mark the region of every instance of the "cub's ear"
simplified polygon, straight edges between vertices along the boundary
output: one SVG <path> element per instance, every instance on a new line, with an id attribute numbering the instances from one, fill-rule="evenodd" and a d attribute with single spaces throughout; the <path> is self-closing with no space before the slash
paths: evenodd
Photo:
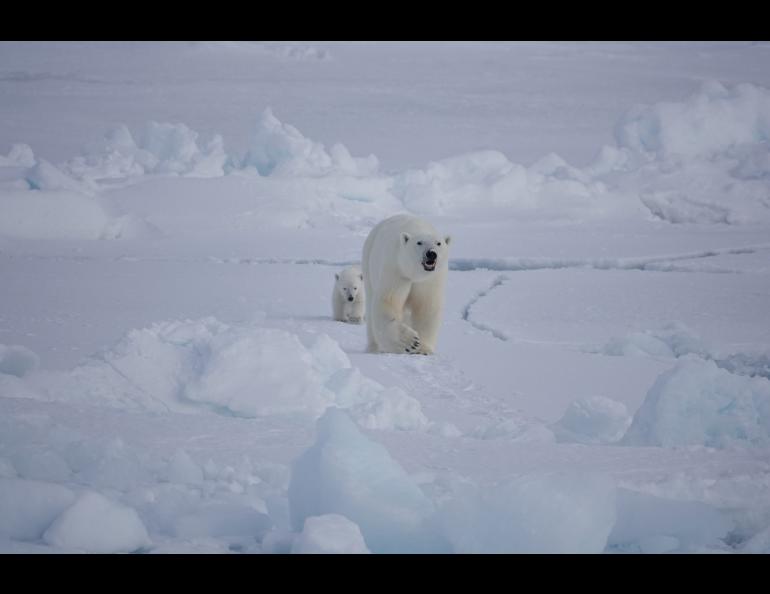
<path id="1" fill-rule="evenodd" d="M 339 280 L 339 274 L 337 273 L 335 273 L 335 279 L 338 280 Z"/>
<path id="2" fill-rule="evenodd" d="M 401 240 L 403 244 L 407 244 L 410 239 L 410 235 L 408 233 L 404 232 L 402 232 L 401 235 Z"/>
<path id="3" fill-rule="evenodd" d="M 451 242 L 451 236 L 446 236 L 444 240 L 447 245 L 449 245 Z"/>

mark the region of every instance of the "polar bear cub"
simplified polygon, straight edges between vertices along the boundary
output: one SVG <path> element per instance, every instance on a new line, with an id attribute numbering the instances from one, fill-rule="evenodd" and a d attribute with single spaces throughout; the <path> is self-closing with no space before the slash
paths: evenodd
<path id="1" fill-rule="evenodd" d="M 365 294 L 363 276 L 359 266 L 351 266 L 335 274 L 335 282 L 332 300 L 333 308 L 333 315 L 335 320 L 355 324 L 362 324 L 365 313 Z"/>
<path id="2" fill-rule="evenodd" d="M 442 317 L 445 285 L 448 269 L 448 247 L 452 238 L 440 234 L 426 221 L 411 215 L 402 214 L 384 220 L 373 228 L 364 244 L 362 266 L 366 295 L 367 351 L 372 352 L 432 354 L 435 350 Z"/>

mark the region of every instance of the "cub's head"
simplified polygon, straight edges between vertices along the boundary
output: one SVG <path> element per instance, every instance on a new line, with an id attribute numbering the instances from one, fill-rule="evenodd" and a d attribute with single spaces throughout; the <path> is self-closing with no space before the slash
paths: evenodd
<path id="1" fill-rule="evenodd" d="M 424 280 L 431 277 L 434 272 L 441 270 L 446 270 L 448 266 L 448 247 L 451 241 L 451 236 L 442 237 L 435 234 L 410 234 L 403 231 L 400 236 L 399 264 L 403 274 L 414 281 Z"/>
<path id="2" fill-rule="evenodd" d="M 335 274 L 335 281 L 336 279 L 335 289 L 342 297 L 344 301 L 352 302 L 358 300 L 363 299 L 364 295 L 364 289 L 363 276 L 359 267 L 355 266 L 351 266 L 340 272 Z"/>

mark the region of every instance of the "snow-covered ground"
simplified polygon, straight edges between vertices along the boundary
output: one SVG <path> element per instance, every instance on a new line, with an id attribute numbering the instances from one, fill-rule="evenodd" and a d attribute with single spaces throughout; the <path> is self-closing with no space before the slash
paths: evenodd
<path id="1" fill-rule="evenodd" d="M 764 42 L 598 43 L 148 43 L 0 42 L 0 552 L 297 553 L 463 552 L 770 552 L 770 44 Z M 365 326 L 333 322 L 330 299 L 335 272 L 360 261 L 363 241 L 378 220 L 407 210 L 453 236 L 443 324 L 435 356 L 367 354 Z"/>

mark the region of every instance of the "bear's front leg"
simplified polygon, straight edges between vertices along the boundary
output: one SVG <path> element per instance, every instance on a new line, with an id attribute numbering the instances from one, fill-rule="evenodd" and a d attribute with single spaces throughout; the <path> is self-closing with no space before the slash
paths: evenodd
<path id="1" fill-rule="evenodd" d="M 361 324 L 364 318 L 364 314 L 363 307 L 357 302 L 352 303 L 346 303 L 344 311 L 344 319 L 347 323 L 356 324 Z"/>
<path id="2" fill-rule="evenodd" d="M 412 328 L 406 324 L 397 320 L 393 320 L 389 324 L 387 329 L 390 340 L 391 346 L 388 350 L 394 353 L 407 353 L 411 354 L 418 353 L 421 346 L 421 342 L 419 334 Z"/>

